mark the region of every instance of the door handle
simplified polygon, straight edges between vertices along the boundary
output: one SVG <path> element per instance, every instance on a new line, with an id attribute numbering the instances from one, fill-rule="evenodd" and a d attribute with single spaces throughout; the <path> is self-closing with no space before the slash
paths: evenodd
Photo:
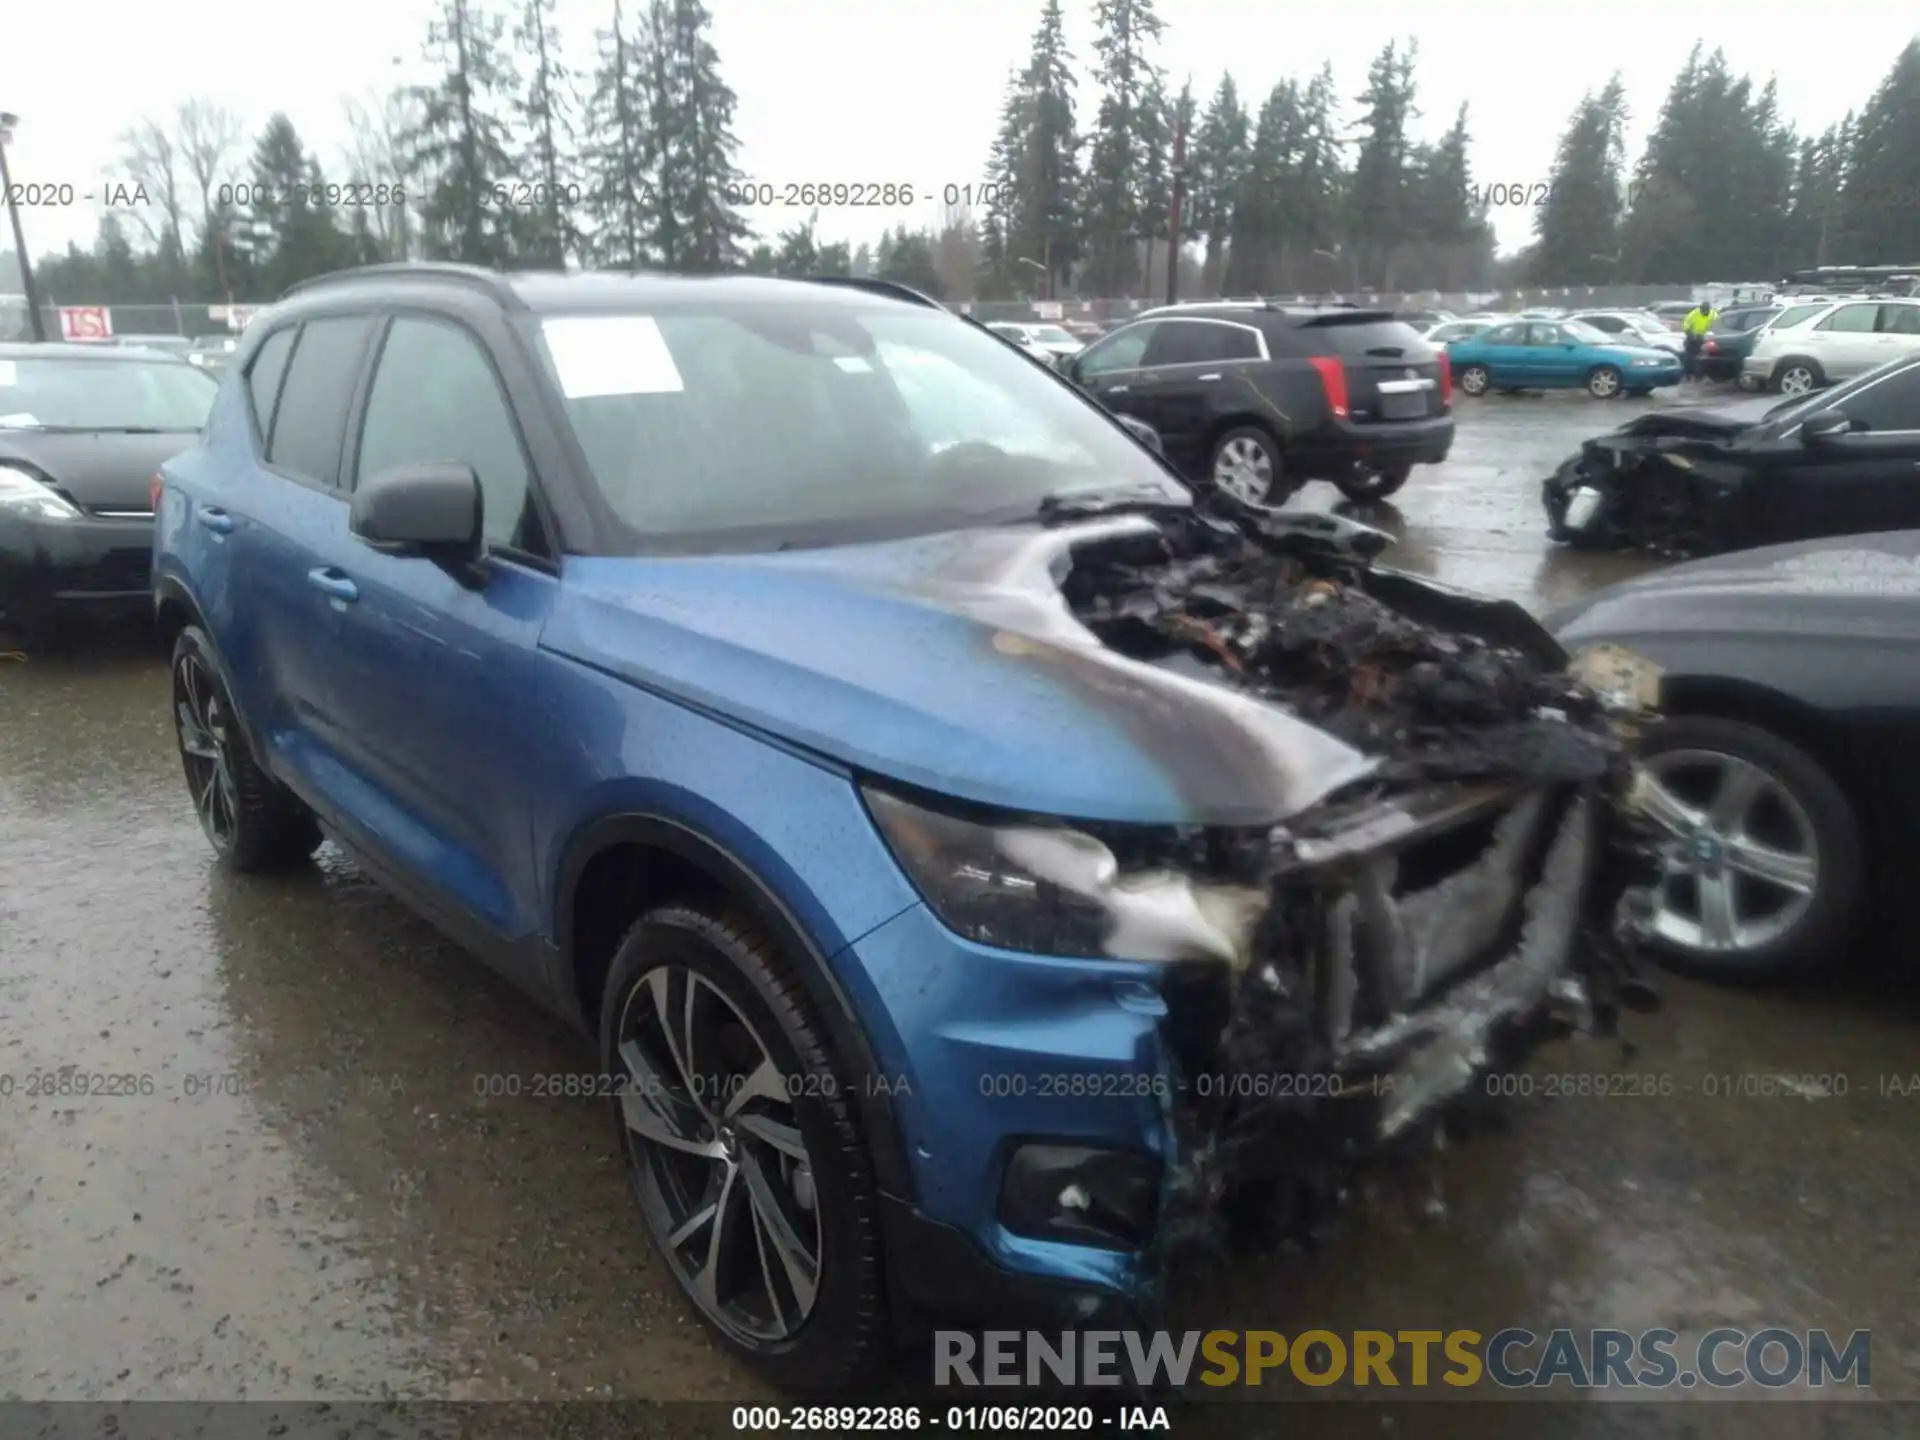
<path id="1" fill-rule="evenodd" d="M 351 602 L 357 599 L 357 587 L 351 579 L 335 567 L 320 567 L 308 572 L 309 583 L 333 599 L 342 602 Z"/>
<path id="2" fill-rule="evenodd" d="M 1223 376 L 1218 372 L 1214 373 L 1202 374 L 1195 378 L 1200 381 L 1219 381 Z"/>
<path id="3" fill-rule="evenodd" d="M 217 534 L 229 534 L 234 528 L 234 521 L 231 515 L 217 507 L 204 507 L 197 512 L 199 523 L 204 527 Z"/>
<path id="4" fill-rule="evenodd" d="M 1113 394 L 1125 393 L 1130 389 L 1128 385 L 1111 385 L 1106 388 L 1106 393 Z"/>

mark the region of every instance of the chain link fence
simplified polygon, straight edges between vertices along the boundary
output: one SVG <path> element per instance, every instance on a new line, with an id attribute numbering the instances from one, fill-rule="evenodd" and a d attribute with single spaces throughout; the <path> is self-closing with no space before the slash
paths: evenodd
<path id="1" fill-rule="evenodd" d="M 231 307 L 219 304 L 179 302 L 105 305 L 84 298 L 44 297 L 41 306 L 47 340 L 64 339 L 61 311 L 67 309 L 85 313 L 75 321 L 82 333 L 73 338 L 99 338 L 149 335 L 190 337 L 227 336 L 236 332 L 227 319 Z M 29 340 L 33 336 L 25 302 L 19 297 L 0 297 L 0 340 Z M 106 318 L 104 334 L 96 314 L 104 311 Z M 245 314 L 253 308 L 244 302 L 235 302 Z"/>

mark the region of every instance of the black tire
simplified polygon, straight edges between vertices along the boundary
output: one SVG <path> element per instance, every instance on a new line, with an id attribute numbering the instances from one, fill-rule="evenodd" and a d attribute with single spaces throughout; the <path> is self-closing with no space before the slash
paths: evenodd
<path id="1" fill-rule="evenodd" d="M 1622 393 L 1623 379 L 1621 371 L 1615 366 L 1602 364 L 1590 371 L 1586 381 L 1586 387 L 1590 395 L 1599 399 L 1615 399 Z"/>
<path id="2" fill-rule="evenodd" d="M 1361 503 L 1382 500 L 1398 492 L 1410 478 L 1411 466 L 1403 465 L 1375 472 L 1353 471 L 1335 479 L 1334 483 L 1348 499 Z"/>
<path id="3" fill-rule="evenodd" d="M 640 993 L 656 974 L 690 973 L 721 994 L 786 1082 L 787 1104 L 804 1143 L 812 1213 L 818 1213 L 818 1249 L 814 1298 L 792 1333 L 775 1341 L 757 1340 L 708 1310 L 662 1233 L 648 1188 L 659 1164 L 676 1153 L 635 1134 L 624 1119 L 622 1099 L 612 1101 L 613 1118 L 635 1195 L 655 1244 L 694 1309 L 728 1349 L 778 1384 L 813 1390 L 838 1390 L 875 1369 L 890 1353 L 878 1192 L 847 1075 L 813 1006 L 771 940 L 739 913 L 671 905 L 646 914 L 628 931 L 610 968 L 603 996 L 600 1044 L 603 1071 L 616 1079 L 635 1073 L 620 1054 L 649 998 Z M 748 1236 L 760 1241 L 749 1219 Z"/>
<path id="4" fill-rule="evenodd" d="M 1463 367 L 1455 378 L 1462 392 L 1471 397 L 1482 397 L 1491 386 L 1491 375 L 1485 366 L 1470 364 Z"/>
<path id="5" fill-rule="evenodd" d="M 1283 451 L 1274 434 L 1262 425 L 1240 424 L 1222 433 L 1216 440 L 1209 455 L 1208 468 L 1204 483 L 1211 489 L 1235 499 L 1267 507 L 1279 506 L 1298 491 L 1302 482 L 1288 476 Z M 1218 478 L 1224 460 L 1236 449 L 1257 449 L 1263 456 L 1270 478 L 1263 494 L 1256 498 L 1251 492 L 1242 494 L 1223 485 Z"/>
<path id="6" fill-rule="evenodd" d="M 1759 768 L 1798 804 L 1811 826 L 1817 857 L 1812 900 L 1794 923 L 1769 943 L 1733 953 L 1708 951 L 1676 944 L 1656 935 L 1651 943 L 1673 969 L 1710 979 L 1765 980 L 1802 972 L 1839 958 L 1853 935 L 1864 890 L 1864 855 L 1859 823 L 1853 805 L 1823 765 L 1798 746 L 1772 732 L 1744 722 L 1703 715 L 1680 715 L 1660 723 L 1646 735 L 1641 752 L 1648 760 L 1683 750 L 1729 756 Z"/>
<path id="7" fill-rule="evenodd" d="M 1796 356 L 1787 358 L 1776 365 L 1769 379 L 1769 388 L 1778 393 L 1787 394 L 1806 394 L 1823 387 L 1826 383 L 1823 369 L 1818 362 L 1809 358 Z M 1808 384 L 1804 390 L 1789 390 L 1789 377 L 1803 371 Z"/>
<path id="8" fill-rule="evenodd" d="M 218 864 L 234 872 L 251 873 L 288 868 L 308 860 L 323 840 L 311 812 L 293 795 L 267 775 L 256 762 L 227 691 L 211 640 L 199 627 L 187 625 L 175 640 L 170 665 L 175 733 L 190 794 Z"/>

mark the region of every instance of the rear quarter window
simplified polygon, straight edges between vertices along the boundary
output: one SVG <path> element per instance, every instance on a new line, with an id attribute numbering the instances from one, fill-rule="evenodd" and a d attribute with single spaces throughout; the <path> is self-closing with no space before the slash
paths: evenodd
<path id="1" fill-rule="evenodd" d="M 296 328 L 290 326 L 273 333 L 264 340 L 256 352 L 247 372 L 248 398 L 260 446 L 265 450 L 271 434 L 274 409 L 292 348 Z"/>
<path id="2" fill-rule="evenodd" d="M 310 319 L 302 326 L 276 409 L 267 460 L 273 467 L 331 486 L 337 485 L 347 411 L 375 323 L 369 316 Z"/>

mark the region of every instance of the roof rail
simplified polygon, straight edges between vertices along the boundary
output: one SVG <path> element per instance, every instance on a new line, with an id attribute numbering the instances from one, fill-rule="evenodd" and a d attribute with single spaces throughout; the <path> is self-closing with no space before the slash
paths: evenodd
<path id="1" fill-rule="evenodd" d="M 875 277 L 833 276 L 812 276 L 807 279 L 812 283 L 852 288 L 934 309 L 947 309 L 939 301 L 919 291 L 898 282 Z"/>
<path id="2" fill-rule="evenodd" d="M 482 290 L 508 306 L 519 306 L 520 300 L 505 272 L 477 266 L 447 262 L 403 261 L 365 265 L 327 273 L 297 282 L 282 292 L 281 299 L 330 285 L 366 279 L 416 279 L 459 283 Z"/>

